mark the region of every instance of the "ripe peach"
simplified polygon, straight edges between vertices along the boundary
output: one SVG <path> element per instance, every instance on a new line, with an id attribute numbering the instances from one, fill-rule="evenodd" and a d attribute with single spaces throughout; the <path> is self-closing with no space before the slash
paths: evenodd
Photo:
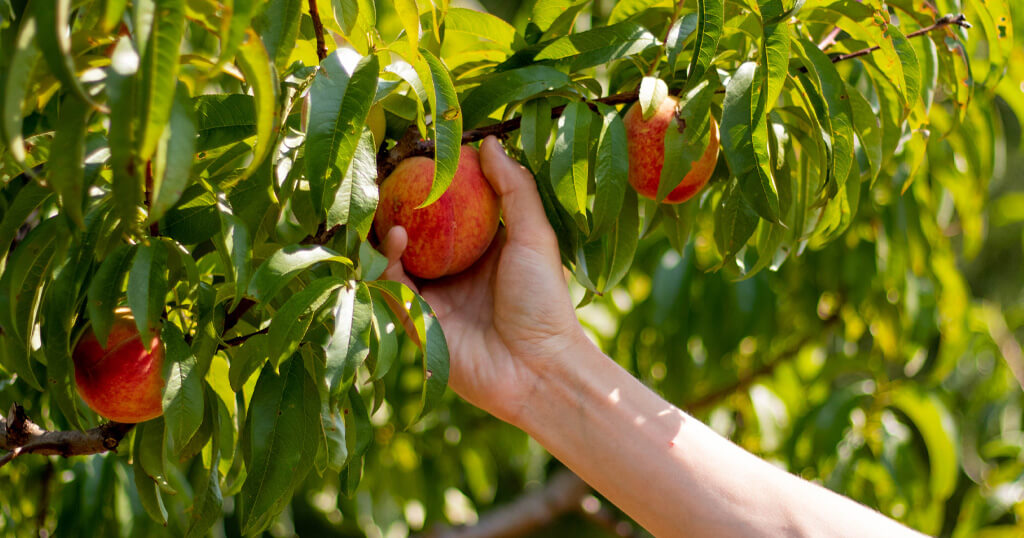
<path id="1" fill-rule="evenodd" d="M 660 182 L 664 158 L 664 136 L 668 128 L 676 128 L 673 120 L 678 100 L 672 96 L 667 96 L 649 120 L 643 121 L 640 105 L 633 105 L 623 117 L 627 133 L 627 149 L 629 161 L 628 179 L 630 183 L 639 194 L 650 199 L 656 199 Z M 711 120 L 709 144 L 698 161 L 692 162 L 690 170 L 675 189 L 666 196 L 664 203 L 677 204 L 688 200 L 701 190 L 713 173 L 717 160 L 719 148 L 718 126 L 712 116 Z"/>
<path id="2" fill-rule="evenodd" d="M 91 409 L 103 417 L 117 422 L 134 423 L 146 421 L 162 415 L 162 405 L 164 348 L 158 336 L 154 335 L 150 343 L 150 353 L 145 350 L 133 317 L 127 309 L 118 309 L 105 346 L 101 345 L 91 328 L 87 329 L 76 345 L 72 355 L 75 368 L 75 378 L 78 392 Z"/>
<path id="3" fill-rule="evenodd" d="M 375 232 L 381 240 L 394 225 L 402 225 L 408 232 L 408 245 L 402 257 L 403 267 L 408 273 L 423 278 L 432 279 L 461 272 L 473 264 L 486 250 L 496 234 L 500 213 L 498 197 L 484 176 L 480 165 L 478 152 L 470 146 L 462 146 L 457 170 L 451 186 L 437 201 L 421 209 L 416 209 L 427 197 L 433 181 L 434 161 L 426 157 L 413 157 L 402 161 L 380 186 L 380 200 L 374 223 Z"/>

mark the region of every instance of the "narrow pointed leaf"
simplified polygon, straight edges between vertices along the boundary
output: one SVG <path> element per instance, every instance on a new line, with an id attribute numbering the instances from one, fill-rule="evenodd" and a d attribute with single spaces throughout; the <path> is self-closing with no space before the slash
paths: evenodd
<path id="1" fill-rule="evenodd" d="M 357 369 L 367 357 L 369 349 L 370 326 L 373 312 L 369 290 L 364 283 L 351 282 L 340 291 L 333 307 L 334 328 L 330 339 L 325 347 L 327 380 L 332 397 L 336 397 L 354 380 Z"/>
<path id="2" fill-rule="evenodd" d="M 156 150 L 160 138 L 170 118 L 177 83 L 179 63 L 179 50 L 184 35 L 185 19 L 185 0 L 156 0 L 154 9 L 152 26 L 149 30 L 149 38 L 144 50 L 140 66 L 141 76 L 139 98 L 139 124 L 137 137 L 139 158 L 144 161 L 148 160 Z"/>
<path id="3" fill-rule="evenodd" d="M 339 225 L 347 225 L 356 230 L 360 238 L 365 241 L 368 236 L 379 199 L 377 179 L 376 147 L 372 134 L 369 130 L 364 130 L 355 151 L 352 160 L 328 211 L 326 224 L 329 229 Z"/>
<path id="4" fill-rule="evenodd" d="M 586 213 L 587 189 L 589 169 L 589 149 L 591 121 L 593 114 L 585 103 L 575 101 L 567 105 L 557 123 L 557 132 L 551 159 L 551 179 L 553 188 L 559 203 L 573 218 L 580 230 L 586 233 L 589 228 Z"/>
<path id="5" fill-rule="evenodd" d="M 162 326 L 161 337 L 165 350 L 165 374 L 166 383 L 162 399 L 166 429 L 176 453 L 180 454 L 199 429 L 203 421 L 205 405 L 204 401 L 202 373 L 198 366 L 198 362 L 185 340 L 180 330 L 174 323 L 167 321 Z"/>
<path id="6" fill-rule="evenodd" d="M 454 177 L 459 160 L 463 127 L 463 115 L 450 74 L 441 61 L 428 51 L 420 49 L 420 53 L 429 67 L 430 81 L 428 92 L 433 118 L 433 131 L 435 147 L 435 156 L 434 177 L 430 192 L 420 207 L 425 207 L 438 200 L 447 189 Z"/>
<path id="7" fill-rule="evenodd" d="M 375 91 L 379 68 L 379 62 L 376 55 L 367 56 L 354 65 L 346 65 L 339 50 L 325 58 L 310 90 L 310 104 L 306 143 L 306 175 L 310 185 L 310 196 L 317 215 L 325 215 L 349 167 L 363 131 Z"/>
<path id="8" fill-rule="evenodd" d="M 282 364 L 280 376 L 269 365 L 264 367 L 255 388 L 247 415 L 249 470 L 239 496 L 241 532 L 247 535 L 255 534 L 267 528 L 287 505 L 295 489 L 302 481 L 312 466 L 322 432 L 320 421 L 321 403 L 316 385 L 304 368 L 301 358 L 294 357 Z"/>

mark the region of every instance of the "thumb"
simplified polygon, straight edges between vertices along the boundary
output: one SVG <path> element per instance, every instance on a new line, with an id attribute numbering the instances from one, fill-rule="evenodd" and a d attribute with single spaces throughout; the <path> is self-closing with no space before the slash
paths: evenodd
<path id="1" fill-rule="evenodd" d="M 500 143 L 494 136 L 489 136 L 481 143 L 480 160 L 483 173 L 500 198 L 503 219 L 508 230 L 508 238 L 510 242 L 541 240 L 553 246 L 558 244 L 545 214 L 533 175 L 524 167 L 507 155 Z"/>

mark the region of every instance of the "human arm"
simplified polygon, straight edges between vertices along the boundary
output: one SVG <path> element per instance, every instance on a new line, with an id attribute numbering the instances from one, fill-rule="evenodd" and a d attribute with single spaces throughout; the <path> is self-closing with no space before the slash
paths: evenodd
<path id="1" fill-rule="evenodd" d="M 736 446 L 656 395 L 607 357 L 586 338 L 576 318 L 566 289 L 555 236 L 547 221 L 532 176 L 504 154 L 496 139 L 490 138 L 481 145 L 481 162 L 485 174 L 500 196 L 506 229 L 481 261 L 464 274 L 424 284 L 419 290 L 435 309 L 452 351 L 450 386 L 470 402 L 525 430 L 583 479 L 655 535 L 720 536 L 909 536 L 915 533 L 865 507 L 775 467 Z M 384 276 L 414 285 L 403 272 L 399 258 L 406 242 L 404 231 L 394 228 L 384 241 L 384 250 L 391 263 Z"/>

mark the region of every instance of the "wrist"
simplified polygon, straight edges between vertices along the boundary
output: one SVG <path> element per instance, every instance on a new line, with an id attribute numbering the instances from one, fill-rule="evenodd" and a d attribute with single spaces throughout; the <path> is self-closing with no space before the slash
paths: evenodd
<path id="1" fill-rule="evenodd" d="M 532 382 L 525 389 L 519 406 L 506 420 L 541 441 L 549 427 L 553 415 L 565 413 L 578 408 L 591 399 L 600 397 L 600 369 L 613 364 L 596 345 L 580 330 L 551 346 L 551 351 L 541 356 L 534 356 L 521 361 L 530 369 Z"/>

